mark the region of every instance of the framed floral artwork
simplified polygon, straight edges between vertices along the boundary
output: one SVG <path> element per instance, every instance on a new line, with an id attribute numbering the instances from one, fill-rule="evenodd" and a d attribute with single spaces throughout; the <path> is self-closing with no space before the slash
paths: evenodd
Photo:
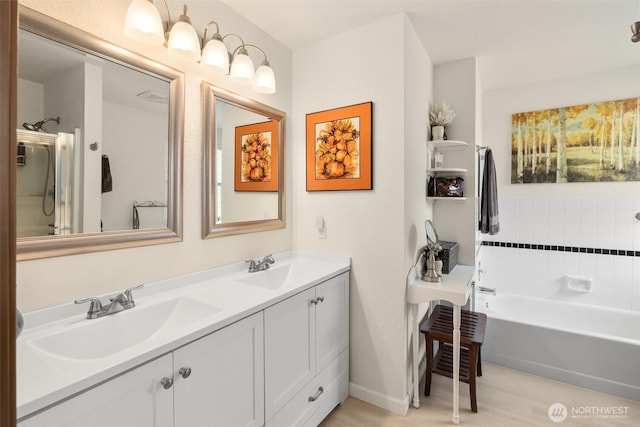
<path id="1" fill-rule="evenodd" d="M 372 101 L 360 104 L 307 114 L 306 119 L 306 185 L 307 191 L 339 190 L 372 190 Z"/>
<path id="2" fill-rule="evenodd" d="M 235 183 L 234 187 L 235 191 L 278 191 L 278 148 L 279 136 L 278 123 L 274 121 L 263 122 L 235 127 Z"/>

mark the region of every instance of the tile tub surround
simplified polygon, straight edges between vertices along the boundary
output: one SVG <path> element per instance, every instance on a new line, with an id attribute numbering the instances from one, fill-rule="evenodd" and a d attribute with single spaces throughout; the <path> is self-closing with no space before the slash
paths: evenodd
<path id="1" fill-rule="evenodd" d="M 500 210 L 501 232 L 495 236 L 482 235 L 482 248 L 480 252 L 482 286 L 494 287 L 505 292 L 629 310 L 640 311 L 640 222 L 634 216 L 640 209 L 640 197 L 626 196 L 537 196 L 533 197 L 515 196 L 500 197 Z M 592 277 L 594 286 L 592 292 L 583 294 L 567 291 L 563 279 L 566 274 Z"/>
<path id="2" fill-rule="evenodd" d="M 17 414 L 19 418 L 41 409 L 141 364 L 262 310 L 327 279 L 349 270 L 350 257 L 293 252 L 287 252 L 274 255 L 276 262 L 273 268 L 290 263 L 293 273 L 280 289 L 275 290 L 242 283 L 242 278 L 246 278 L 247 265 L 243 262 L 149 284 L 134 294 L 137 307 L 131 310 L 177 297 L 185 297 L 218 307 L 220 311 L 189 326 L 148 340 L 143 343 L 105 357 L 83 360 L 63 358 L 42 352 L 32 345 L 33 340 L 56 333 L 79 323 L 93 321 L 85 319 L 87 306 L 78 306 L 72 303 L 25 314 L 25 328 L 17 343 Z M 103 301 L 108 297 L 100 296 Z"/>

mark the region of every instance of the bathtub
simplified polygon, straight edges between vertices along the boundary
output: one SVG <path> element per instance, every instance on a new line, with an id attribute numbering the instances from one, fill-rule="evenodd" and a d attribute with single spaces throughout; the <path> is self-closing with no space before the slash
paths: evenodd
<path id="1" fill-rule="evenodd" d="M 496 296 L 476 293 L 475 310 L 487 314 L 488 320 L 484 343 L 482 347 L 482 358 L 488 362 L 640 402 L 640 313 L 550 300 L 503 293 L 499 291 Z"/>

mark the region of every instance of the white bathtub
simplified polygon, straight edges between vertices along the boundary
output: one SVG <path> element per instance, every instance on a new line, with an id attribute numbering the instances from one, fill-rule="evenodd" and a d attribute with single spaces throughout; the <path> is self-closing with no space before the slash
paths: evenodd
<path id="1" fill-rule="evenodd" d="M 489 319 L 482 351 L 483 360 L 500 365 L 633 400 L 640 401 L 640 313 L 629 311 L 610 309 L 502 293 L 498 290 L 497 296 L 476 293 L 475 309 L 487 314 Z"/>

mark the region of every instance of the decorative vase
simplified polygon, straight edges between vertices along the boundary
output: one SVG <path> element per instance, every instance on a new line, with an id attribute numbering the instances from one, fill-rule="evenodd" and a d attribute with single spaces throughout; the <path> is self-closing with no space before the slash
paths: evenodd
<path id="1" fill-rule="evenodd" d="M 431 130 L 432 140 L 442 140 L 444 137 L 444 133 L 445 127 L 443 126 L 432 126 Z"/>

